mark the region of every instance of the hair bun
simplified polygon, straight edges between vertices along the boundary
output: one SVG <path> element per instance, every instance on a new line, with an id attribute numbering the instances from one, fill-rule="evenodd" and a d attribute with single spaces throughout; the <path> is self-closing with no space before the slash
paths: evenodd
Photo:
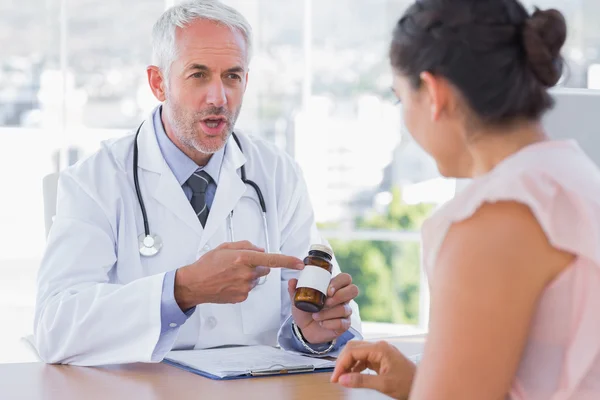
<path id="1" fill-rule="evenodd" d="M 566 21 L 562 13 L 555 9 L 541 10 L 536 8 L 534 12 L 526 22 L 523 28 L 523 43 L 527 59 L 529 66 L 539 80 L 544 86 L 549 87 L 554 86 L 559 80 L 562 74 L 563 64 L 560 54 L 561 49 L 565 42 L 567 33 Z"/>

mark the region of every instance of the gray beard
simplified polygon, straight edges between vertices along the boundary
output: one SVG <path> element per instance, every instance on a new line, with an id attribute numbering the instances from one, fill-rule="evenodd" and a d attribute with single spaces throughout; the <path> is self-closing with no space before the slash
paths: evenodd
<path id="1" fill-rule="evenodd" d="M 204 154 L 214 154 L 223 148 L 233 131 L 233 128 L 241 110 L 241 107 L 233 114 L 221 107 L 211 107 L 201 112 L 195 113 L 189 118 L 192 122 L 188 124 L 185 118 L 181 118 L 181 110 L 178 106 L 171 102 L 171 109 L 169 115 L 173 133 L 181 143 L 189 149 Z M 199 131 L 203 131 L 198 126 L 199 121 L 209 115 L 224 115 L 227 121 L 227 127 L 222 138 L 222 142 L 215 146 L 207 146 L 202 143 L 200 139 Z"/>

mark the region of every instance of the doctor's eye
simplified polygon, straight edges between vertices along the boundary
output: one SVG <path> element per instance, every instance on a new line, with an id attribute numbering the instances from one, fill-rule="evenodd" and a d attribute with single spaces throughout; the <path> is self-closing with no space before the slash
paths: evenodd
<path id="1" fill-rule="evenodd" d="M 237 74 L 231 73 L 232 74 L 228 74 L 227 77 L 228 79 L 240 81 L 242 80 L 242 78 L 241 76 Z"/>
<path id="2" fill-rule="evenodd" d="M 206 78 L 206 73 L 204 72 L 197 72 L 193 74 L 190 76 L 194 78 L 201 79 Z"/>

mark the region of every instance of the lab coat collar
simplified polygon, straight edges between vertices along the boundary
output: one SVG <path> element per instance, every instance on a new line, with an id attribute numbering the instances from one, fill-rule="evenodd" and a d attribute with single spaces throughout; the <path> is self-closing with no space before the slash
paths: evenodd
<path id="1" fill-rule="evenodd" d="M 157 173 L 162 173 L 166 167 L 169 168 L 162 154 L 154 131 L 153 120 L 154 109 L 145 120 L 144 120 L 139 128 L 138 147 L 138 166 L 145 170 Z"/>
<path id="2" fill-rule="evenodd" d="M 247 188 L 241 178 L 239 169 L 246 163 L 246 157 L 239 148 L 233 137 L 230 136 L 226 148 L 220 176 L 215 196 L 202 237 L 200 246 L 204 246 L 220 226 L 225 228 L 228 217 L 244 194 Z M 240 137 L 240 141 L 244 140 Z"/>

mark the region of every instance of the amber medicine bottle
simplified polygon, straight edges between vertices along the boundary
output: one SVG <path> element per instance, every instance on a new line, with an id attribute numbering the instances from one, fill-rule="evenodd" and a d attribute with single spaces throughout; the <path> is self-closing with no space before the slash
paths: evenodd
<path id="1" fill-rule="evenodd" d="M 305 267 L 299 278 L 294 298 L 294 303 L 297 308 L 303 311 L 313 313 L 318 312 L 323 309 L 327 295 L 327 291 L 332 275 L 333 263 L 332 265 L 333 251 L 328 246 L 317 244 L 311 246 L 308 255 L 304 260 Z"/>

